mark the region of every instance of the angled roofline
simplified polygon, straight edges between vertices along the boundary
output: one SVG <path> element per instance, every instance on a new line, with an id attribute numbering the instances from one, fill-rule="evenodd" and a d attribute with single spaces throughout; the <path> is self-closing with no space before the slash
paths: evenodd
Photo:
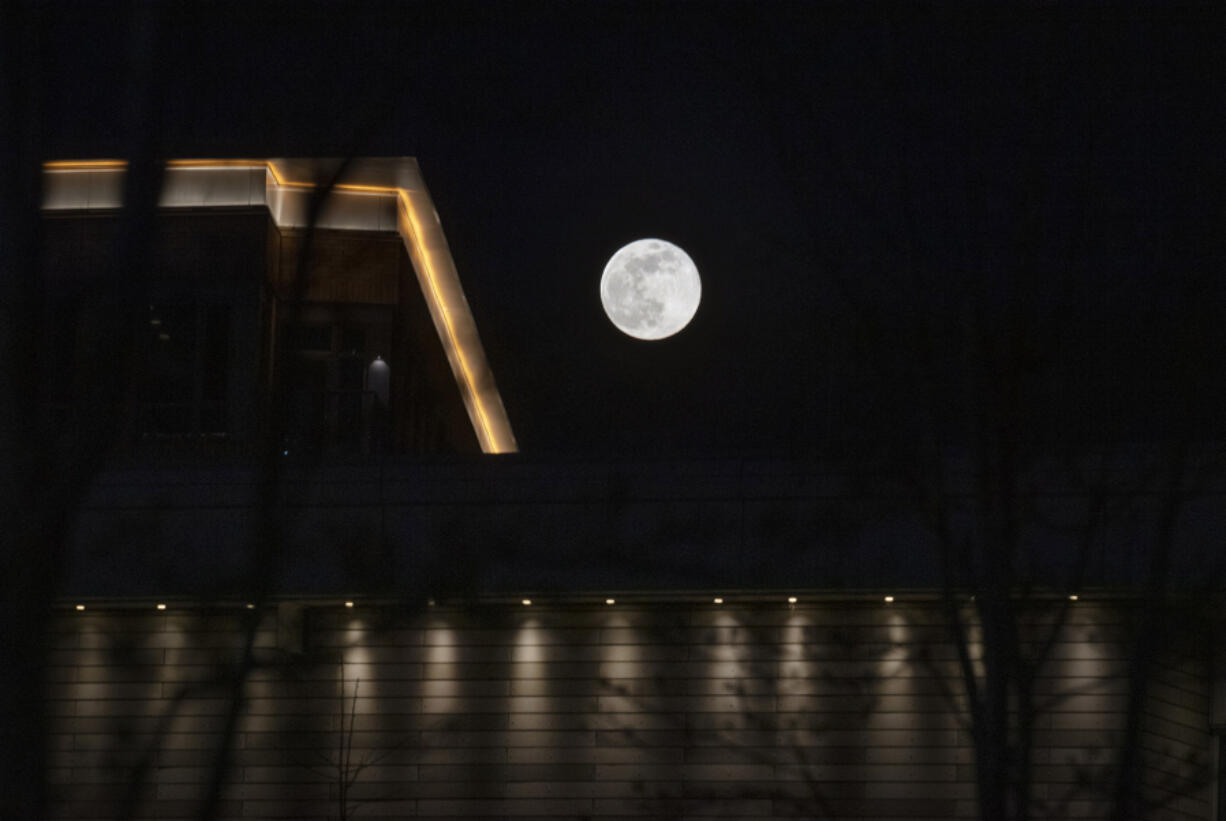
<path id="1" fill-rule="evenodd" d="M 400 235 L 417 275 L 419 285 L 483 453 L 516 453 L 516 442 L 435 208 L 414 157 L 354 158 L 343 165 L 342 181 L 334 184 L 314 227 L 338 230 L 380 232 L 396 231 Z M 344 161 L 329 159 L 270 158 L 264 159 L 183 159 L 167 160 L 159 208 L 266 207 L 279 228 L 307 227 L 311 191 L 317 187 L 317 180 L 331 178 Z M 42 210 L 47 211 L 110 212 L 122 207 L 125 160 L 104 159 L 44 162 Z"/>

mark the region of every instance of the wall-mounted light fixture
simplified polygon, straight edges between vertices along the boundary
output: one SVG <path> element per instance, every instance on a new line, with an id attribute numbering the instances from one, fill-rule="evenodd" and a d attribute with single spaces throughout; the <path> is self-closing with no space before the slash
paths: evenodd
<path id="1" fill-rule="evenodd" d="M 78 611 L 83 611 L 86 609 L 84 604 L 77 604 L 74 608 Z"/>
<path id="2" fill-rule="evenodd" d="M 163 611 L 167 609 L 167 605 L 164 603 L 157 603 L 156 605 L 156 609 L 160 611 Z"/>
<path id="3" fill-rule="evenodd" d="M 890 595 L 886 595 L 884 598 L 884 602 L 888 604 L 889 603 L 893 603 L 895 599 L 894 600 L 894 596 Z"/>
<path id="4" fill-rule="evenodd" d="M 615 599 L 611 598 L 607 598 L 605 601 L 605 604 L 610 606 L 615 604 L 616 603 Z"/>
<path id="5" fill-rule="evenodd" d="M 788 604 L 796 604 L 798 600 L 799 599 L 795 596 L 789 596 L 787 600 Z"/>
<path id="6" fill-rule="evenodd" d="M 724 599 L 721 597 L 716 597 L 713 599 L 713 603 L 719 605 L 724 603 Z"/>
<path id="7" fill-rule="evenodd" d="M 533 602 L 529 599 L 526 598 L 522 600 L 522 605 L 526 606 L 530 606 Z"/>
<path id="8" fill-rule="evenodd" d="M 382 404 L 386 406 L 389 402 L 390 390 L 390 368 L 381 355 L 377 355 L 367 368 L 366 383 L 366 390 L 374 393 Z"/>
<path id="9" fill-rule="evenodd" d="M 1071 601 L 1078 601 L 1079 597 L 1077 594 L 1070 594 L 1067 598 Z"/>
<path id="10" fill-rule="evenodd" d="M 343 605 L 347 608 L 353 608 L 355 603 L 351 600 L 346 600 Z"/>

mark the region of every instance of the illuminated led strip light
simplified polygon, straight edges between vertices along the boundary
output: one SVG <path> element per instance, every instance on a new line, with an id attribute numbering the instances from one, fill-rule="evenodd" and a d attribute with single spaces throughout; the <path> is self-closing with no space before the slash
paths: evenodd
<path id="1" fill-rule="evenodd" d="M 434 209 L 425 188 L 415 193 L 404 187 L 339 182 L 333 189 L 348 194 L 362 194 L 395 198 L 397 211 L 396 225 L 416 270 L 432 317 L 483 452 L 490 453 L 516 452 L 517 448 L 511 428 L 479 340 L 473 319 L 439 224 L 421 220 L 421 208 Z M 239 159 L 169 160 L 166 167 L 173 169 L 265 169 L 269 185 L 275 188 L 309 190 L 315 188 L 315 184 L 287 179 L 274 160 Z M 44 164 L 44 171 L 53 173 L 122 171 L 128 166 L 125 160 L 89 160 L 85 161 L 52 161 Z M 105 202 L 94 207 L 116 207 L 118 203 Z M 426 202 L 414 203 L 414 193 Z M 264 205 L 273 207 L 266 195 Z M 277 210 L 272 208 L 274 219 L 278 216 Z"/>
<path id="2" fill-rule="evenodd" d="M 398 189 L 397 195 L 401 218 L 399 222 L 408 230 L 400 230 L 412 255 L 415 248 L 418 259 L 414 261 L 428 284 L 427 300 L 435 317 L 436 325 L 440 325 L 446 336 L 443 342 L 448 351 L 454 353 L 453 368 L 459 371 L 457 375 L 468 390 L 476 428 L 482 439 L 483 450 L 487 452 L 514 452 L 515 444 L 507 421 L 503 440 L 496 436 L 486 406 L 492 402 L 483 401 L 479 392 L 471 360 L 477 357 L 484 358 L 478 346 L 467 354 L 457 335 L 451 307 L 440 286 L 437 264 L 428 244 L 422 240 L 423 231 L 418 213 L 406 189 Z M 497 401 L 498 409 L 502 411 L 501 402 L 494 391 L 493 401 Z M 454 286 L 459 291 L 458 277 L 454 278 Z M 457 303 L 464 298 L 461 290 Z M 467 313 L 467 304 L 461 307 Z M 488 373 L 488 365 L 483 369 Z"/>

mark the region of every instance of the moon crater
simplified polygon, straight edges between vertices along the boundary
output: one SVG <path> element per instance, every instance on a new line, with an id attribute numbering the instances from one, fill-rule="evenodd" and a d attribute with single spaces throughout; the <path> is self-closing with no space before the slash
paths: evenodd
<path id="1" fill-rule="evenodd" d="M 628 244 L 617 251 L 606 264 L 601 280 L 600 292 L 602 304 L 608 317 L 618 329 L 633 337 L 644 340 L 658 340 L 672 335 L 683 329 L 695 315 L 701 298 L 701 281 L 696 267 L 690 257 L 678 246 L 660 239 L 641 239 Z"/>

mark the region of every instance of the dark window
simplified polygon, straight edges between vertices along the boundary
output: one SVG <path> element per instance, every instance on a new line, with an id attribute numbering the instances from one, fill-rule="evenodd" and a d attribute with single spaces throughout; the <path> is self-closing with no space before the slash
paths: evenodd
<path id="1" fill-rule="evenodd" d="M 51 304 L 44 314 L 42 326 L 42 341 L 39 353 L 39 383 L 42 422 L 47 431 L 61 431 L 69 427 L 74 403 L 81 399 L 81 386 L 78 382 L 82 366 L 80 345 L 83 337 L 80 326 L 82 319 L 80 302 L 74 299 L 61 299 Z"/>
<path id="2" fill-rule="evenodd" d="M 300 323 L 288 327 L 285 336 L 287 349 L 295 351 L 309 351 L 332 352 L 333 329 L 330 324 L 310 323 Z"/>
<path id="3" fill-rule="evenodd" d="M 391 312 L 382 307 L 316 304 L 302 307 L 295 323 L 283 326 L 279 364 L 286 380 L 287 406 L 285 451 L 292 455 L 370 452 L 376 445 L 375 394 L 366 383 L 367 370 L 375 355 L 386 350 L 390 338 Z"/>
<path id="4" fill-rule="evenodd" d="M 202 432 L 227 432 L 227 386 L 230 370 L 229 346 L 230 342 L 230 311 L 226 306 L 210 305 L 205 308 L 203 325 L 204 335 L 201 345 L 203 354 L 201 392 L 202 397 L 200 428 Z"/>
<path id="5" fill-rule="evenodd" d="M 80 303 L 75 300 L 62 300 L 55 303 L 47 313 L 43 323 L 43 346 L 40 370 L 42 381 L 42 397 L 45 402 L 57 405 L 70 403 L 75 396 L 78 361 L 78 349 L 80 314 Z"/>
<path id="6" fill-rule="evenodd" d="M 181 436 L 225 433 L 227 429 L 226 410 L 230 325 L 229 307 L 222 305 L 171 304 L 150 306 L 148 325 L 148 365 L 142 393 L 143 407 L 142 434 L 160 436 Z"/>
<path id="7" fill-rule="evenodd" d="M 351 325 L 346 325 L 341 327 L 341 340 L 340 353 L 351 355 L 361 355 L 365 349 L 366 339 L 366 333 L 364 328 L 358 327 Z"/>

